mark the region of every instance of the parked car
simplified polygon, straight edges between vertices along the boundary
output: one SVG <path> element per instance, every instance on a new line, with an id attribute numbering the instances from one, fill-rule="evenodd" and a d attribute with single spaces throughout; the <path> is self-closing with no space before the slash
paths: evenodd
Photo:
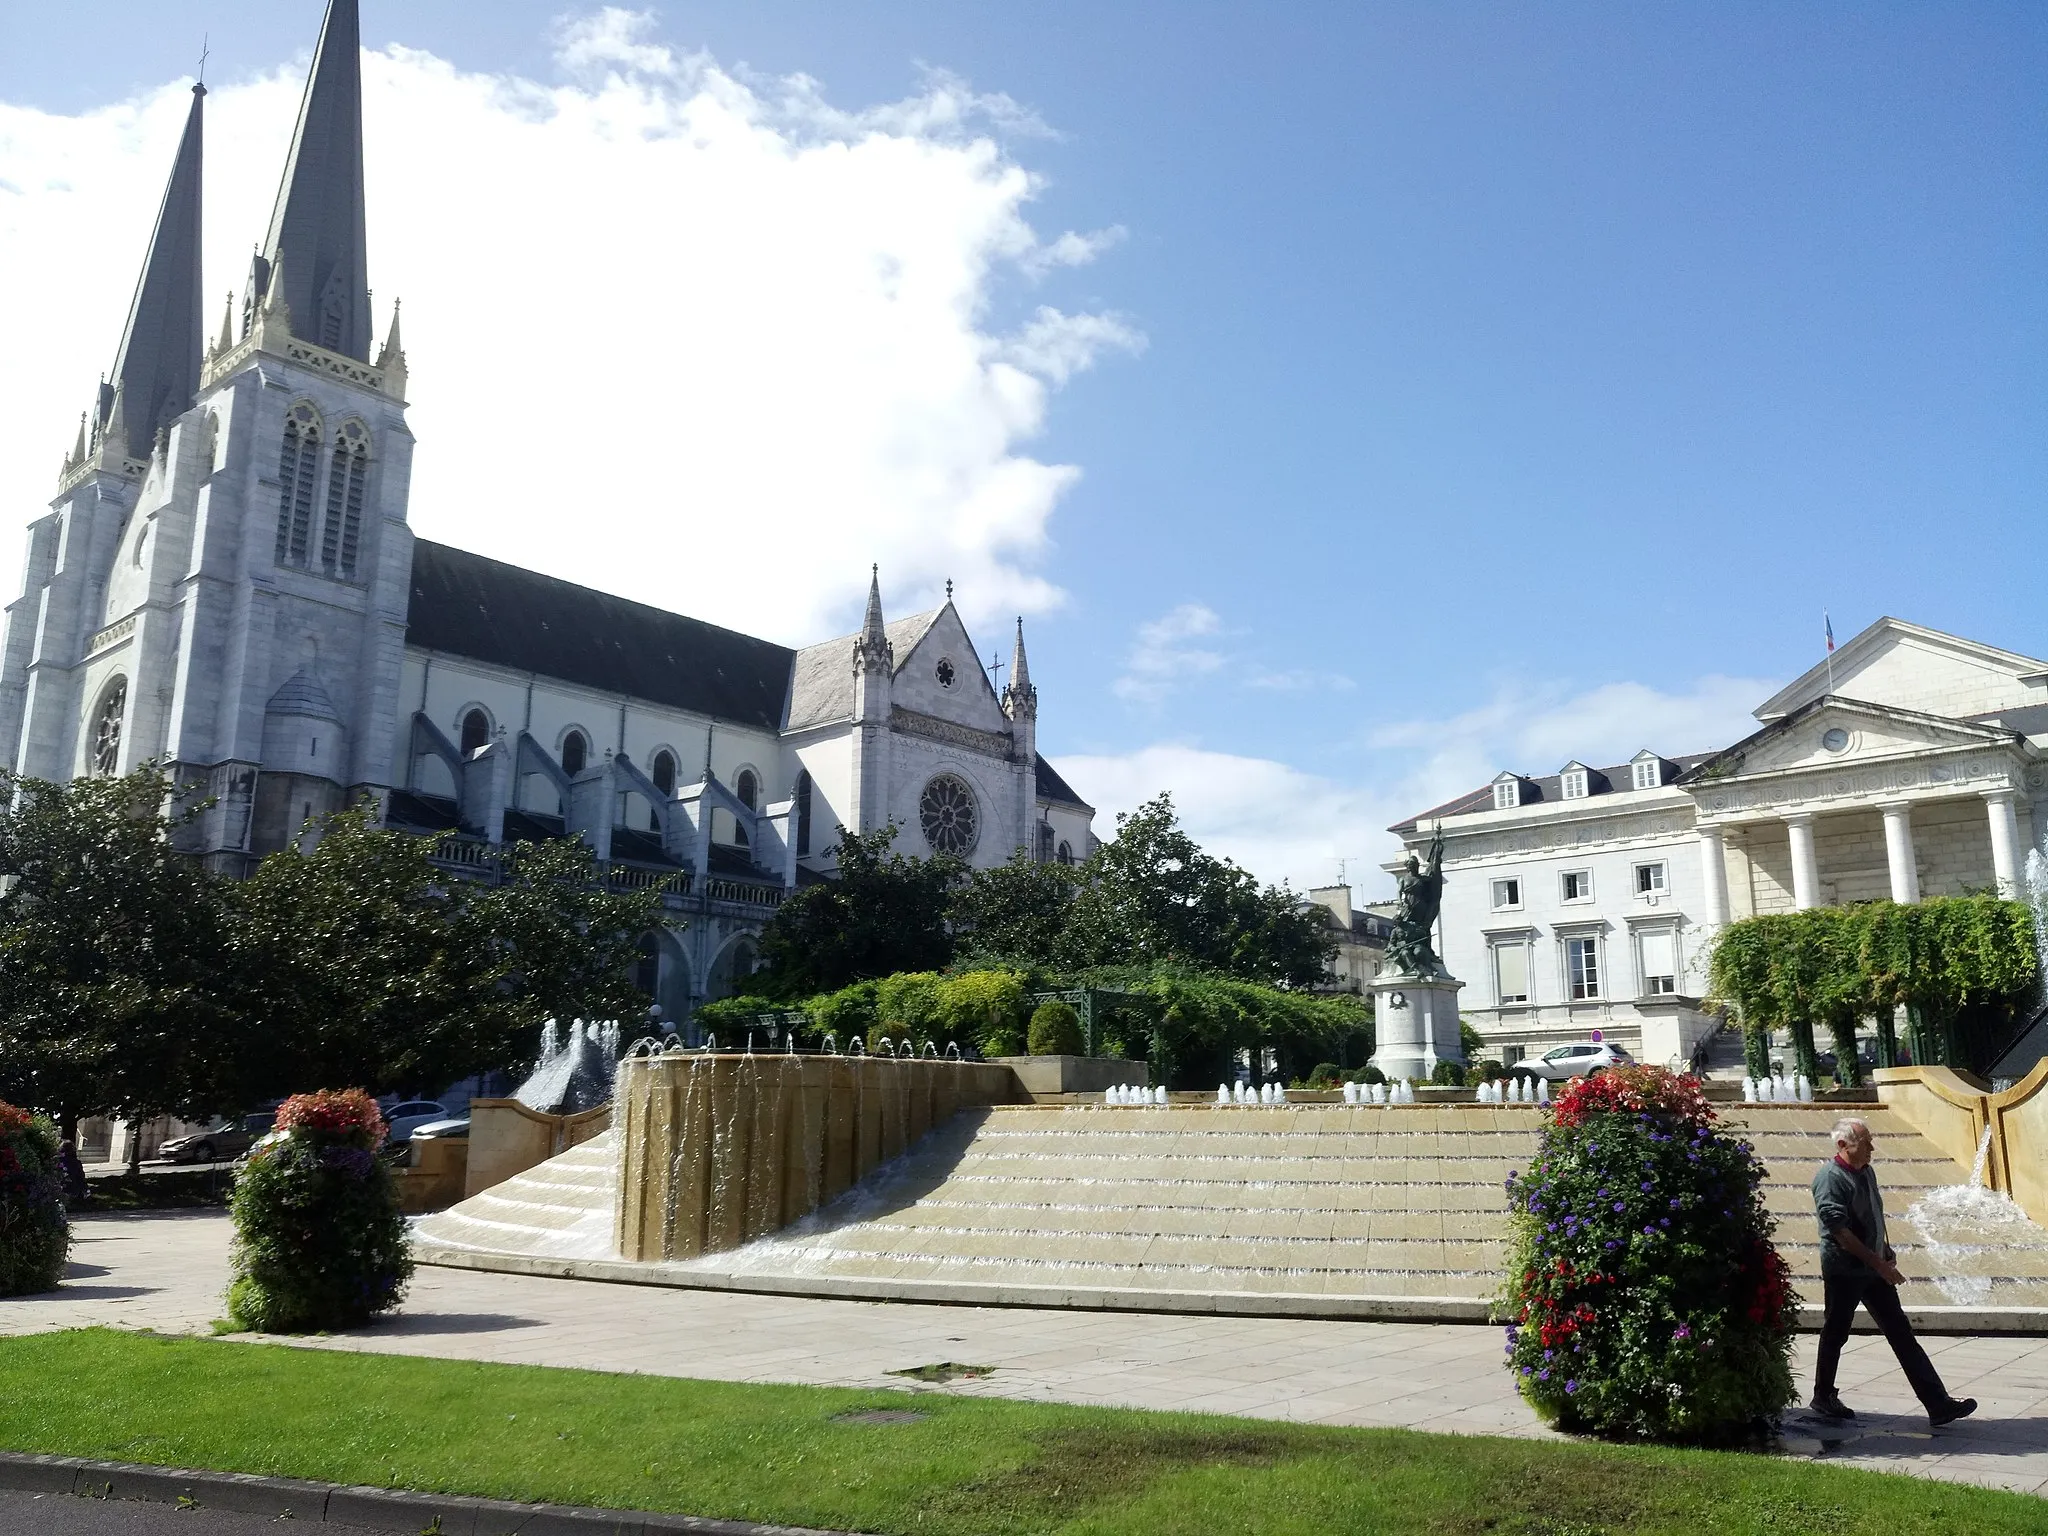
<path id="1" fill-rule="evenodd" d="M 1578 1042 L 1556 1047 L 1539 1058 L 1518 1063 L 1510 1070 L 1558 1082 L 1577 1077 L 1595 1075 L 1611 1067 L 1635 1065 L 1626 1051 L 1613 1042 Z"/>
<path id="2" fill-rule="evenodd" d="M 434 1121 L 415 1127 L 411 1133 L 411 1141 L 467 1139 L 470 1132 L 470 1118 L 465 1116 Z"/>
<path id="3" fill-rule="evenodd" d="M 385 1110 L 384 1115 L 388 1129 L 387 1146 L 407 1144 L 416 1128 L 450 1118 L 447 1109 L 437 1101 L 414 1100 L 401 1102 Z"/>
<path id="4" fill-rule="evenodd" d="M 257 1140 L 273 1129 L 275 1110 L 267 1110 L 230 1119 L 222 1119 L 209 1128 L 167 1141 L 158 1149 L 158 1160 L 174 1163 L 207 1163 L 237 1159 L 245 1154 Z"/>

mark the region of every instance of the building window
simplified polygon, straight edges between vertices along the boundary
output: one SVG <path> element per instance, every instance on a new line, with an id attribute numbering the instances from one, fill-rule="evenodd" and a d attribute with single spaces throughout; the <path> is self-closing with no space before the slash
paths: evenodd
<path id="1" fill-rule="evenodd" d="M 1058 843 L 1056 858 L 1057 862 L 1064 866 L 1072 866 L 1075 861 L 1075 856 L 1070 842 L 1063 840 Z"/>
<path id="2" fill-rule="evenodd" d="M 1676 934 L 1668 928 L 1644 932 L 1638 935 L 1638 951 L 1643 994 L 1647 996 L 1672 995 L 1676 993 Z"/>
<path id="3" fill-rule="evenodd" d="M 1504 1005 L 1528 1003 L 1530 995 L 1529 974 L 1529 949 L 1525 942 L 1495 944 L 1493 951 L 1497 1003 Z"/>
<path id="4" fill-rule="evenodd" d="M 119 772 L 127 688 L 126 679 L 117 677 L 106 688 L 94 719 L 92 769 L 97 776 L 113 776 Z"/>
<path id="5" fill-rule="evenodd" d="M 1048 822 L 1042 821 L 1038 824 L 1036 857 L 1038 862 L 1052 862 L 1055 855 L 1056 834 Z"/>
<path id="6" fill-rule="evenodd" d="M 275 552 L 276 563 L 304 567 L 309 563 L 314 494 L 319 464 L 320 429 L 317 416 L 310 404 L 300 403 L 287 414 L 279 469 L 280 509 Z"/>
<path id="7" fill-rule="evenodd" d="M 1588 778 L 1586 770 L 1582 768 L 1569 768 L 1561 775 L 1561 788 L 1562 798 L 1568 800 L 1588 797 Z"/>
<path id="8" fill-rule="evenodd" d="M 677 760 L 667 749 L 656 752 L 652 765 L 651 783 L 665 801 L 673 796 L 677 775 Z M 649 831 L 659 831 L 661 827 L 661 812 L 657 809 L 651 809 Z"/>
<path id="9" fill-rule="evenodd" d="M 950 690 L 955 686 L 957 675 L 954 663 L 948 658 L 941 658 L 937 663 L 935 669 L 935 677 L 942 688 Z"/>
<path id="10" fill-rule="evenodd" d="M 1510 776 L 1504 776 L 1494 783 L 1494 805 L 1496 809 L 1511 809 L 1519 807 L 1519 781 Z"/>
<path id="11" fill-rule="evenodd" d="M 1637 895 L 1648 896 L 1662 895 L 1667 889 L 1667 874 L 1665 862 L 1659 861 L 1635 865 L 1635 887 Z"/>
<path id="12" fill-rule="evenodd" d="M 1522 902 L 1522 883 L 1517 876 L 1494 880 L 1491 887 L 1492 897 L 1493 910 L 1505 910 L 1521 908 Z"/>
<path id="13" fill-rule="evenodd" d="M 1568 938 L 1565 944 L 1566 966 L 1569 995 L 1574 1002 L 1601 997 L 1600 979 L 1599 941 L 1597 937 Z"/>
<path id="14" fill-rule="evenodd" d="M 800 769 L 796 779 L 795 794 L 797 825 L 797 851 L 800 856 L 808 855 L 811 851 L 812 833 L 812 810 L 813 790 L 811 778 L 807 771 Z"/>
<path id="15" fill-rule="evenodd" d="M 1576 902 L 1591 901 L 1593 894 L 1593 883 L 1590 871 L 1565 871 L 1561 876 L 1561 899 L 1565 902 Z"/>
<path id="16" fill-rule="evenodd" d="M 928 783 L 920 798 L 920 821 L 929 845 L 937 852 L 965 856 L 973 850 L 978 837 L 978 820 L 972 792 L 964 782 L 950 774 L 940 774 Z"/>
<path id="17" fill-rule="evenodd" d="M 467 711 L 462 720 L 460 730 L 460 753 L 466 760 L 488 743 L 490 734 L 489 720 L 484 710 L 478 708 Z"/>
<path id="18" fill-rule="evenodd" d="M 1638 790 L 1661 787 L 1662 765 L 1661 760 L 1654 757 L 1646 757 L 1635 762 L 1633 766 L 1633 785 Z"/>
<path id="19" fill-rule="evenodd" d="M 572 779 L 582 773 L 587 765 L 589 749 L 588 741 L 580 731 L 572 730 L 563 740 L 561 755 L 561 765 L 565 773 Z"/>
<path id="20" fill-rule="evenodd" d="M 333 453 L 321 543 L 321 569 L 325 574 L 351 580 L 355 577 L 359 551 L 368 449 L 364 430 L 359 422 L 349 422 L 339 431 Z"/>
<path id="21" fill-rule="evenodd" d="M 737 775 L 735 787 L 737 798 L 750 810 L 758 810 L 760 796 L 758 778 L 752 769 L 742 769 Z M 750 845 L 748 829 L 739 819 L 735 817 L 735 842 L 743 847 Z"/>

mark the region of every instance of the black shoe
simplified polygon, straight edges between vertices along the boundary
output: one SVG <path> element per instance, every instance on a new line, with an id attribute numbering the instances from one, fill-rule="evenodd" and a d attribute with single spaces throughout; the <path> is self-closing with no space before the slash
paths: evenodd
<path id="1" fill-rule="evenodd" d="M 1838 1395 L 1832 1395 L 1824 1399 L 1817 1396 L 1810 1405 L 1811 1412 L 1817 1416 L 1835 1422 L 1853 1421 L 1857 1418 L 1855 1412 L 1842 1402 Z"/>
<path id="2" fill-rule="evenodd" d="M 1960 1399 L 1950 1398 L 1939 1410 L 1929 1410 L 1928 1417 L 1932 1426 L 1939 1427 L 1969 1416 L 1974 1413 L 1978 1405 L 1974 1398 Z"/>

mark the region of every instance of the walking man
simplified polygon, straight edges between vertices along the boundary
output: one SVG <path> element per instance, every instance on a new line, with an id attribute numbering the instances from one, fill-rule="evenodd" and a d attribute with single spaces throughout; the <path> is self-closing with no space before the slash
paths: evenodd
<path id="1" fill-rule="evenodd" d="M 1872 1134 L 1862 1119 L 1844 1118 L 1834 1128 L 1835 1158 L 1818 1169 L 1811 1184 L 1820 1231 L 1825 1316 L 1819 1342 L 1812 1408 L 1815 1415 L 1838 1422 L 1855 1418 L 1854 1412 L 1841 1402 L 1836 1386 L 1837 1366 L 1859 1303 L 1879 1325 L 1934 1427 L 1973 1414 L 1977 1401 L 1950 1397 L 1936 1369 L 1915 1337 L 1897 1295 L 1903 1279 L 1887 1240 L 1882 1199 L 1871 1163 L 1874 1151 Z"/>

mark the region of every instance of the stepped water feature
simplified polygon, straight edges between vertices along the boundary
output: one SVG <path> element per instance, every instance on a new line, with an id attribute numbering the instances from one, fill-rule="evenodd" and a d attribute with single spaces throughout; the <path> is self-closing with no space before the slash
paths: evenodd
<path id="1" fill-rule="evenodd" d="M 1522 1104 L 994 1104 L 931 1117 L 932 1131 L 918 1141 L 906 1115 L 891 1133 L 830 1091 L 837 1062 L 811 1058 L 783 1078 L 774 1114 L 719 1118 L 706 1065 L 694 1101 L 680 1076 L 667 1089 L 668 1138 L 621 1181 L 621 1142 L 595 1143 L 421 1225 L 422 1259 L 667 1284 L 884 1298 L 1481 1319 L 1499 1282 L 1507 1225 L 1503 1183 L 1534 1151 L 1543 1110 Z M 1793 1102 L 1727 1105 L 1727 1121 L 1745 1129 L 1770 1173 L 1766 1197 L 1803 1296 L 1818 1302 L 1818 1243 L 1808 1186 L 1814 1168 L 1830 1154 L 1837 1107 Z M 2048 1308 L 2048 1255 L 2025 1225 L 1974 1243 L 1969 1306 Z M 1894 1212 L 1918 1206 L 1958 1180 L 1958 1164 L 1888 1108 L 1857 1107 L 1880 1140 L 1880 1172 Z M 1954 1256 L 1896 1229 L 1911 1307 L 1963 1305 L 1941 1283 Z M 907 1102 L 912 1084 L 878 1075 L 942 1064 L 866 1062 L 865 1103 L 874 1108 Z M 720 1147 L 756 1147 L 739 1188 L 713 1171 Z M 599 1257 L 600 1208 L 614 1202 L 621 1223 L 607 1257 Z M 748 1058 L 721 1058 L 738 1085 Z M 514 1233 L 526 1205 L 541 1217 Z"/>
<path id="2" fill-rule="evenodd" d="M 2032 1222 L 2009 1195 L 1986 1188 L 1986 1164 L 1994 1134 L 1988 1127 L 1982 1135 L 1968 1184 L 1948 1184 L 1927 1192 L 1904 1211 L 1906 1220 L 1932 1264 L 1934 1282 L 1948 1300 L 1956 1305 L 1981 1306 L 1991 1303 L 2005 1272 L 2014 1269 L 2020 1255 L 2027 1255 L 2043 1274 L 2048 1274 L 2048 1231 Z"/>

